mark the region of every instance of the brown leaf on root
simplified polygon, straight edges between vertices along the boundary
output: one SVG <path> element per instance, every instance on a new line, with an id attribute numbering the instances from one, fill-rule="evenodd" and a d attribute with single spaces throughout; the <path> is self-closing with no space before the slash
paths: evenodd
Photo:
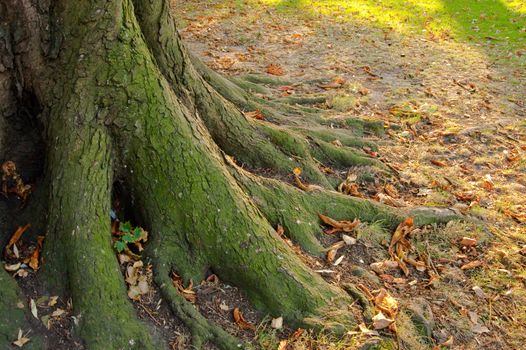
<path id="1" fill-rule="evenodd" d="M 184 288 L 182 278 L 174 272 L 172 272 L 172 281 L 174 286 L 181 295 L 189 302 L 193 304 L 195 304 L 197 300 L 197 298 L 196 293 L 192 290 L 193 286 L 193 282 L 191 279 L 187 288 Z"/>
<path id="2" fill-rule="evenodd" d="M 245 320 L 239 308 L 235 308 L 233 311 L 233 315 L 235 323 L 237 324 L 240 329 L 245 330 L 250 330 L 255 331 L 255 326 Z"/>
<path id="3" fill-rule="evenodd" d="M 251 118 L 259 120 L 265 120 L 265 117 L 261 110 L 257 109 L 256 111 L 246 112 L 243 113 L 247 118 Z"/>
<path id="4" fill-rule="evenodd" d="M 319 214 L 320 219 L 327 225 L 331 226 L 333 228 L 331 229 L 325 230 L 325 233 L 329 234 L 333 234 L 339 232 L 353 232 L 360 223 L 360 220 L 356 218 L 351 222 L 352 221 L 338 221 L 326 216 L 322 214 Z"/>
<path id="5" fill-rule="evenodd" d="M 344 182 L 338 186 L 338 191 L 345 194 L 360 198 L 365 198 L 365 197 L 359 190 L 358 184 L 354 183 L 350 183 Z"/>
<path id="6" fill-rule="evenodd" d="M 293 172 L 294 174 L 295 182 L 297 187 L 307 192 L 313 191 L 316 190 L 322 190 L 323 188 L 319 186 L 315 185 L 307 184 L 303 183 L 300 178 L 301 172 L 302 172 L 300 168 L 294 168 Z"/>

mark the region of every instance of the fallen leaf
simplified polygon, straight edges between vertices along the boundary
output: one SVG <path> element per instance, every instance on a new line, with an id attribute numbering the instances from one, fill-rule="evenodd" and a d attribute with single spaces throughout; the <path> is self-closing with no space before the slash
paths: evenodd
<path id="1" fill-rule="evenodd" d="M 350 232 L 354 231 L 356 227 L 360 224 L 360 222 L 356 217 L 352 222 L 350 221 L 338 221 L 331 218 L 322 214 L 319 214 L 320 219 L 327 225 L 331 226 L 332 228 L 333 229 L 326 230 L 325 233 L 329 234 L 333 234 L 339 232 Z"/>
<path id="2" fill-rule="evenodd" d="M 461 266 L 461 270 L 466 270 L 476 268 L 482 265 L 482 262 L 478 260 L 474 260 Z"/>
<path id="3" fill-rule="evenodd" d="M 13 346 L 14 345 L 21 348 L 22 347 L 28 342 L 30 341 L 30 339 L 24 336 L 23 337 L 23 333 L 21 329 L 19 329 L 17 340 L 13 342 Z"/>
<path id="4" fill-rule="evenodd" d="M 33 316 L 37 319 L 38 319 L 38 312 L 36 304 L 34 300 L 32 299 L 30 299 L 30 309 Z"/>
<path id="5" fill-rule="evenodd" d="M 379 336 L 379 334 L 377 331 L 368 329 L 366 325 L 363 323 L 358 324 L 359 332 L 354 332 L 350 331 L 346 334 L 352 335 L 361 334 L 368 336 Z"/>
<path id="6" fill-rule="evenodd" d="M 62 316 L 65 312 L 66 311 L 60 308 L 57 308 L 51 315 L 51 317 L 55 317 L 56 318 Z"/>
<path id="7" fill-rule="evenodd" d="M 407 282 L 408 281 L 404 278 L 398 278 L 388 274 L 382 274 L 378 276 L 384 281 L 384 282 L 392 284 L 406 284 Z"/>
<path id="8" fill-rule="evenodd" d="M 223 301 L 222 300 L 219 306 L 220 309 L 224 311 L 226 311 L 230 310 L 229 306 Z"/>
<path id="9" fill-rule="evenodd" d="M 271 327 L 275 329 L 281 329 L 283 325 L 283 317 L 280 317 L 272 319 L 271 323 Z"/>
<path id="10" fill-rule="evenodd" d="M 389 318 L 395 320 L 398 312 L 398 303 L 385 289 L 381 289 L 377 296 L 374 299 L 374 303 L 377 308 L 381 311 Z"/>
<path id="11" fill-rule="evenodd" d="M 380 311 L 379 313 L 375 315 L 372 319 L 373 321 L 373 325 L 374 329 L 378 330 L 379 329 L 383 329 L 389 327 L 394 321 L 394 320 L 386 318 L 384 314 Z"/>
<path id="12" fill-rule="evenodd" d="M 174 272 L 172 272 L 172 282 L 174 286 L 181 295 L 189 302 L 193 304 L 195 304 L 197 300 L 197 298 L 196 293 L 192 290 L 193 286 L 193 282 L 190 278 L 189 284 L 187 288 L 184 288 L 182 280 L 182 278 Z"/>
<path id="13" fill-rule="evenodd" d="M 434 159 L 431 159 L 430 162 L 434 165 L 441 167 L 446 167 L 447 165 L 447 163 L 446 162 Z"/>
<path id="14" fill-rule="evenodd" d="M 288 338 L 291 340 L 295 340 L 302 336 L 305 330 L 301 328 L 299 328 Z"/>
<path id="15" fill-rule="evenodd" d="M 382 193 L 377 193 L 375 197 L 379 202 L 393 207 L 398 207 L 398 208 L 407 206 L 407 203 L 401 199 L 397 199 L 392 197 L 389 195 Z"/>
<path id="16" fill-rule="evenodd" d="M 7 161 L 2 164 L 2 169 L 3 173 L 2 178 L 2 192 L 6 195 L 9 193 L 13 193 L 19 197 L 25 206 L 28 197 L 32 190 L 32 186 L 24 184 L 23 180 L 17 172 L 15 163 L 11 161 Z M 15 183 L 14 187 L 9 188 L 7 183 L 11 180 Z"/>
<path id="17" fill-rule="evenodd" d="M 386 184 L 384 187 L 384 191 L 385 193 L 393 198 L 398 198 L 399 196 L 398 190 L 391 184 Z"/>
<path id="18" fill-rule="evenodd" d="M 251 118 L 259 120 L 264 120 L 265 118 L 265 117 L 262 111 L 258 109 L 255 111 L 250 112 L 246 112 L 242 113 L 248 118 Z"/>
<path id="19" fill-rule="evenodd" d="M 6 247 L 6 249 L 8 249 L 15 244 L 16 244 L 24 232 L 31 226 L 30 224 L 26 224 L 25 226 L 18 227 L 18 229 L 14 232 L 9 241 Z"/>
<path id="20" fill-rule="evenodd" d="M 48 306 L 51 306 L 49 307 L 56 305 L 58 300 L 58 296 L 51 296 L 48 302 Z"/>
<path id="21" fill-rule="evenodd" d="M 255 331 L 255 326 L 245 320 L 239 308 L 234 308 L 233 313 L 234 320 L 239 327 L 240 329 L 247 330 L 251 330 Z"/>
<path id="22" fill-rule="evenodd" d="M 21 263 L 17 263 L 15 264 L 6 264 L 4 265 L 4 269 L 9 272 L 14 272 L 19 270 L 21 266 Z"/>
<path id="23" fill-rule="evenodd" d="M 343 255 L 339 257 L 333 264 L 333 266 L 338 266 L 343 260 L 345 256 Z"/>
<path id="24" fill-rule="evenodd" d="M 40 267 L 40 263 L 39 258 L 40 260 L 40 254 L 43 244 L 44 236 L 38 236 L 37 239 L 37 245 L 35 249 L 31 255 L 29 264 L 28 265 L 35 271 L 37 271 Z"/>
<path id="25" fill-rule="evenodd" d="M 294 173 L 295 181 L 297 187 L 307 192 L 309 192 L 315 190 L 322 190 L 322 187 L 315 185 L 307 184 L 303 183 L 299 177 L 301 173 L 301 169 L 299 168 L 294 168 L 293 173 Z"/>
<path id="26" fill-rule="evenodd" d="M 475 192 L 471 191 L 467 191 L 463 192 L 459 192 L 455 193 L 455 197 L 459 200 L 465 202 L 479 202 L 480 200 L 480 196 L 478 196 Z"/>
<path id="27" fill-rule="evenodd" d="M 477 239 L 475 238 L 467 237 L 463 237 L 460 242 L 462 246 L 469 247 L 471 247 L 477 245 Z"/>
<path id="28" fill-rule="evenodd" d="M 387 260 L 385 261 L 376 262 L 371 264 L 370 265 L 371 269 L 375 272 L 379 274 L 382 274 L 388 270 L 398 268 L 399 266 L 398 262 L 393 260 Z"/>
<path id="29" fill-rule="evenodd" d="M 269 64 L 267 67 L 267 73 L 273 75 L 279 76 L 283 76 L 285 74 L 284 69 L 280 66 L 276 64 Z"/>
<path id="30" fill-rule="evenodd" d="M 277 350 L 286 350 L 288 345 L 288 340 L 281 340 L 278 346 Z"/>
<path id="31" fill-rule="evenodd" d="M 206 279 L 206 282 L 211 283 L 216 285 L 219 284 L 219 279 L 217 275 L 213 274 L 209 275 Z"/>

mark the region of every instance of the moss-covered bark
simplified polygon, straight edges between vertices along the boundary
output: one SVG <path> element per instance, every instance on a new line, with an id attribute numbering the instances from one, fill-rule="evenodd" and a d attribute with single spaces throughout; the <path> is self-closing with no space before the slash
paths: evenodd
<path id="1" fill-rule="evenodd" d="M 74 2 L 64 0 L 55 2 L 51 11 L 56 28 L 49 35 L 57 54 L 43 58 L 45 69 L 27 69 L 28 81 L 39 82 L 33 88 L 42 107 L 46 127 L 47 157 L 46 181 L 49 185 L 48 234 L 44 248 L 44 275 L 51 286 L 72 297 L 75 315 L 79 321 L 78 330 L 90 349 L 146 349 L 162 347 L 144 324 L 137 321 L 124 289 L 124 284 L 111 244 L 110 219 L 112 183 L 118 180 L 129 193 L 137 221 L 150 232 L 151 238 L 145 255 L 153 262 L 155 279 L 174 312 L 191 329 L 196 346 L 211 340 L 223 349 L 237 348 L 238 341 L 205 319 L 175 291 L 168 276 L 175 271 L 186 279 L 201 280 L 210 269 L 224 281 L 239 286 L 256 307 L 275 316 L 282 316 L 293 325 L 323 327 L 342 332 L 354 322 L 346 307 L 354 301 L 346 292 L 328 283 L 308 268 L 278 236 L 273 227 L 282 223 L 290 236 L 309 252 L 319 255 L 323 250 L 315 235 L 319 232 L 317 213 L 328 213 L 337 218 L 347 219 L 357 217 L 365 221 L 382 221 L 393 227 L 406 213 L 324 190 L 307 194 L 277 180 L 260 179 L 237 168 L 225 153 L 253 167 L 271 167 L 283 176 L 299 165 L 308 178 L 330 189 L 330 183 L 318 168 L 319 160 L 341 168 L 353 165 L 380 165 L 357 150 L 364 145 L 351 129 L 339 129 L 335 135 L 345 147 L 333 146 L 330 131 L 322 126 L 324 121 L 301 107 L 289 106 L 278 112 L 276 103 L 255 99 L 244 89 L 257 80 L 229 80 L 214 73 L 186 53 L 169 12 L 169 2 L 138 0 Z M 239 108 L 261 108 L 273 121 L 289 123 L 280 126 L 267 122 L 257 122 L 247 119 Z M 356 122 L 358 134 L 371 125 Z"/>

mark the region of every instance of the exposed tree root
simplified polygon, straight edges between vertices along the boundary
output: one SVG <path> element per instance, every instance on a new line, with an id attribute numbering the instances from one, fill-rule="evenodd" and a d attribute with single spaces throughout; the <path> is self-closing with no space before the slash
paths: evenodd
<path id="1" fill-rule="evenodd" d="M 253 84 L 280 84 L 284 82 L 246 76 L 242 81 L 223 78 L 186 54 L 169 11 L 169 1 L 124 1 L 80 2 L 63 1 L 54 8 L 66 39 L 56 62 L 50 63 L 50 79 L 37 91 L 45 112 L 48 153 L 49 211 L 48 234 L 44 248 L 44 273 L 51 286 L 72 297 L 79 332 L 90 349 L 151 349 L 163 346 L 136 317 L 125 292 L 123 279 L 112 247 L 109 217 L 112 183 L 119 180 L 130 194 L 132 209 L 138 222 L 151 233 L 151 241 L 146 253 L 154 265 L 156 281 L 175 314 L 190 328 L 197 348 L 210 340 L 224 349 L 237 348 L 239 341 L 207 320 L 177 292 L 168 276 L 175 270 L 186 280 L 201 281 L 210 270 L 224 281 L 240 287 L 255 307 L 276 316 L 282 316 L 292 325 L 326 329 L 341 334 L 355 323 L 348 309 L 354 298 L 364 299 L 328 283 L 306 266 L 290 247 L 273 230 L 280 223 L 288 235 L 308 252 L 319 255 L 325 250 L 317 239 L 320 213 L 339 219 L 359 219 L 393 228 L 406 216 L 415 215 L 418 223 L 454 219 L 450 212 L 404 211 L 329 191 L 333 186 L 319 168 L 319 163 L 341 168 L 359 165 L 370 165 L 383 168 L 382 164 L 358 150 L 368 144 L 356 138 L 367 132 L 381 133 L 383 125 L 373 122 L 323 118 L 315 109 L 256 98 L 247 90 L 265 91 Z M 281 176 L 289 174 L 294 167 L 301 167 L 307 179 L 326 188 L 307 193 L 277 180 L 261 178 L 239 168 L 224 153 L 253 168 L 271 168 Z M 281 125 L 249 120 L 240 110 L 261 109 L 268 119 Z M 328 127 L 341 127 L 333 132 Z"/>

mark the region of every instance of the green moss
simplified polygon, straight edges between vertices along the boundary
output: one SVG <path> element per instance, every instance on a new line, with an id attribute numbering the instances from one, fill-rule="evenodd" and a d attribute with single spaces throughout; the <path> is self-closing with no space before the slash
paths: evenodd
<path id="1" fill-rule="evenodd" d="M 15 280 L 2 268 L 0 268 L 0 349 L 15 349 L 16 347 L 11 343 L 17 339 L 19 329 L 25 334 L 32 329 L 26 318 L 26 314 L 28 311 L 28 305 L 24 298 L 21 294 Z M 44 346 L 41 337 L 33 333 L 28 337 L 32 340 L 24 346 L 24 349 L 34 350 L 39 349 L 43 350 Z"/>

